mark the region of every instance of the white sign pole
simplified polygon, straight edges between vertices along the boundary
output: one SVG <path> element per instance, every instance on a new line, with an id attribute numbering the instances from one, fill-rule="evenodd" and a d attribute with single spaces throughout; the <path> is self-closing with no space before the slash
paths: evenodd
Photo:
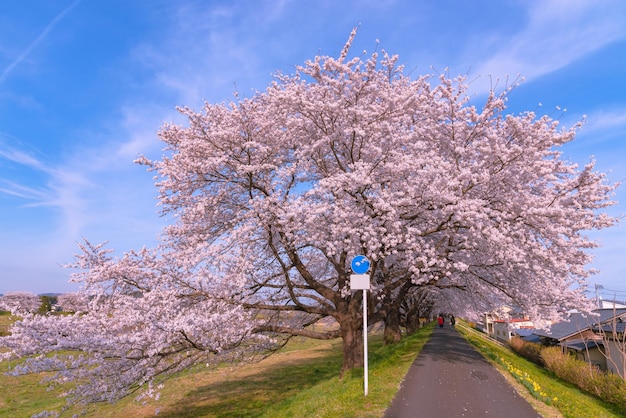
<path id="1" fill-rule="evenodd" d="M 351 266 L 353 273 L 350 277 L 350 286 L 351 290 L 363 290 L 363 346 L 364 354 L 364 395 L 368 396 L 368 355 L 367 332 L 367 291 L 370 287 L 370 277 L 367 273 L 370 267 L 370 261 L 363 255 L 357 255 L 352 259 Z"/>
<path id="2" fill-rule="evenodd" d="M 363 288 L 363 329 L 364 351 L 364 396 L 368 396 L 368 350 L 367 327 L 367 298 L 366 294 L 367 290 Z"/>

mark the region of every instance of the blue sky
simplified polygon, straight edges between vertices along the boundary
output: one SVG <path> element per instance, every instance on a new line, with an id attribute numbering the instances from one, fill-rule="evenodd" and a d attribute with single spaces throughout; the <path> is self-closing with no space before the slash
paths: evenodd
<path id="1" fill-rule="evenodd" d="M 567 127 L 587 116 L 587 124 L 565 151 L 567 158 L 584 165 L 592 154 L 612 182 L 626 180 L 626 3 L 622 0 L 585 1 L 577 0 L 494 0 L 490 1 L 412 0 L 314 1 L 278 0 L 234 1 L 148 0 L 26 0 L 3 2 L 0 14 L 0 291 L 63 292 L 78 289 L 68 282 L 70 272 L 59 266 L 71 261 L 83 236 L 93 243 L 109 241 L 109 247 L 122 251 L 152 244 L 166 221 L 158 216 L 152 174 L 132 162 L 140 153 L 158 159 L 162 146 L 155 136 L 163 122 L 181 122 L 174 106 L 185 105 L 198 109 L 204 101 L 221 102 L 232 99 L 234 90 L 248 97 L 256 90 L 264 90 L 276 70 L 292 74 L 294 67 L 317 54 L 338 55 L 352 28 L 361 25 L 352 52 L 378 48 L 399 55 L 400 61 L 415 75 L 449 70 L 451 75 L 466 74 L 472 82 L 471 87 L 480 96 L 493 81 L 525 77 L 525 82 L 510 96 L 509 111 L 513 113 L 530 110 L 557 118 Z M 589 282 L 626 292 L 626 229 L 622 226 L 591 235 L 604 245 L 596 253 L 595 267 L 602 271 Z M 612 215 L 626 214 L 626 193 L 623 186 L 614 197 L 621 202 L 609 210 Z"/>

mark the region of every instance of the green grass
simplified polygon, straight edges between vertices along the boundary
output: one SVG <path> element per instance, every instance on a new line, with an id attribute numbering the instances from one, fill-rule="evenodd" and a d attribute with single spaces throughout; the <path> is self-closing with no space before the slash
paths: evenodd
<path id="1" fill-rule="evenodd" d="M 44 376 L 43 374 L 15 377 L 6 375 L 16 362 L 0 362 L 0 417 L 29 417 L 36 413 L 46 409 L 61 408 L 65 402 L 57 397 L 60 393 L 60 390 L 47 391 L 45 386 L 41 385 L 40 383 Z M 7 335 L 4 330 L 14 323 L 18 318 L 5 311 L 0 311 L 0 335 Z"/>
<path id="2" fill-rule="evenodd" d="M 456 329 L 491 362 L 495 364 L 504 372 L 524 383 L 524 387 L 528 394 L 542 401 L 555 408 L 566 418 L 593 417 L 597 418 L 614 417 L 626 417 L 626 412 L 591 395 L 587 394 L 570 384 L 560 380 L 546 369 L 531 362 L 519 356 L 507 348 L 491 342 L 479 333 L 461 325 Z M 522 372 L 523 377 L 516 373 Z M 537 391 L 532 389 L 538 387 Z"/>
<path id="3" fill-rule="evenodd" d="M 232 368 L 223 368 L 213 371 L 197 370 L 168 382 L 168 387 L 164 392 L 159 417 L 312 417 L 380 417 L 391 401 L 408 369 L 432 332 L 432 327 L 428 327 L 392 346 L 383 346 L 381 336 L 370 336 L 369 347 L 368 397 L 364 395 L 363 369 L 354 370 L 342 379 L 338 378 L 342 360 L 341 340 L 321 341 L 302 339 L 287 346 L 283 351 L 257 364 Z M 137 406 L 125 400 L 123 409 L 119 409 L 120 405 L 112 407 L 116 412 L 109 412 L 109 408 L 98 408 L 93 415 L 100 417 L 115 416 L 123 411 L 125 416 L 145 416 L 154 411 L 154 407 L 139 410 Z"/>
<path id="4" fill-rule="evenodd" d="M 0 417 L 10 417 L 14 418 L 29 417 L 43 410 L 60 408 L 65 404 L 65 400 L 58 398 L 60 390 L 47 391 L 45 386 L 40 384 L 43 374 L 15 377 L 4 375 L 15 362 L 2 362 L 0 365 Z"/>
<path id="5" fill-rule="evenodd" d="M 382 346 L 379 339 L 370 346 L 368 382 L 368 396 L 364 395 L 363 369 L 354 370 L 340 381 L 335 375 L 318 383 L 305 391 L 301 391 L 294 396 L 265 409 L 260 417 L 381 417 L 395 395 L 401 382 L 418 353 L 429 338 L 433 328 L 431 326 L 405 339 L 399 344 L 391 346 Z"/>
<path id="6" fill-rule="evenodd" d="M 0 336 L 7 335 L 9 334 L 8 331 L 9 326 L 13 324 L 15 322 L 16 318 L 10 314 L 10 312 L 0 310 Z"/>

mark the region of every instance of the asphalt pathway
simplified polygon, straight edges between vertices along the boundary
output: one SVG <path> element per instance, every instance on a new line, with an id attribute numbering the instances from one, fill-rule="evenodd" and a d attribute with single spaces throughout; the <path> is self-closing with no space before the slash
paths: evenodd
<path id="1" fill-rule="evenodd" d="M 507 382 L 501 374 L 488 362 L 451 326 L 447 325 L 443 328 L 437 327 L 410 368 L 397 394 L 385 414 L 385 418 L 453 418 L 457 417 L 472 418 L 496 417 L 515 418 L 542 417 Z"/>

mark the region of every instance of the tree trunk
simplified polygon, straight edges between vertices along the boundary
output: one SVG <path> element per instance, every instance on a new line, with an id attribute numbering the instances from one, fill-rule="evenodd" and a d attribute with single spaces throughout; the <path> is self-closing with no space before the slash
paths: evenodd
<path id="1" fill-rule="evenodd" d="M 341 378 L 347 370 L 348 371 L 358 367 L 364 367 L 363 334 L 363 320 L 361 315 L 347 313 L 337 318 L 340 325 L 341 334 L 343 345 L 343 362 L 341 370 Z"/>
<path id="2" fill-rule="evenodd" d="M 406 329 L 408 335 L 412 334 L 417 331 L 420 327 L 419 316 L 417 311 L 415 311 L 408 315 L 407 314 L 406 323 Z"/>
<path id="3" fill-rule="evenodd" d="M 384 345 L 393 344 L 401 341 L 402 337 L 400 325 L 399 311 L 395 310 L 388 314 L 384 320 L 385 327 L 384 330 Z"/>

